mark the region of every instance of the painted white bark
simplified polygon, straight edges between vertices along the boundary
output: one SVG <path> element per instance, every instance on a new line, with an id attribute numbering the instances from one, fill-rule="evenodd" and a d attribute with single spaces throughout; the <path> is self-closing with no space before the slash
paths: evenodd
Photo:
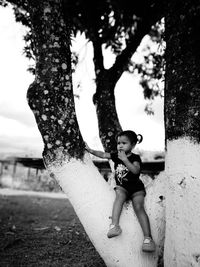
<path id="1" fill-rule="evenodd" d="M 165 267 L 179 267 L 200 266 L 200 145 L 187 138 L 179 138 L 178 140 L 168 141 L 167 148 L 167 154 L 165 163 L 166 165 L 166 174 L 168 177 L 168 182 L 169 186 L 166 201 L 166 237 L 164 253 Z"/>
<path id="2" fill-rule="evenodd" d="M 112 206 L 115 197 L 115 193 L 111 186 L 104 180 L 92 162 L 88 155 L 85 156 L 84 163 L 78 160 L 73 159 L 68 162 L 64 162 L 60 167 L 50 167 L 49 169 L 54 175 L 63 190 L 67 195 L 87 233 L 90 239 L 108 267 L 156 267 L 159 249 L 157 249 L 157 252 L 152 254 L 142 253 L 141 248 L 143 237 L 142 231 L 133 210 L 131 204 L 127 204 L 123 210 L 120 222 L 123 231 L 120 236 L 112 239 L 107 239 L 107 233 L 110 222 L 109 216 L 111 216 Z M 147 207 L 147 211 L 150 217 L 150 221 L 152 225 L 152 233 L 157 244 L 161 244 L 163 240 L 164 223 L 163 216 L 164 209 L 162 204 L 159 200 L 159 195 L 164 194 L 163 192 L 159 193 L 161 187 L 164 189 L 161 179 L 157 179 L 156 186 L 154 187 L 149 186 L 146 202 L 147 206 L 151 206 L 151 208 Z"/>

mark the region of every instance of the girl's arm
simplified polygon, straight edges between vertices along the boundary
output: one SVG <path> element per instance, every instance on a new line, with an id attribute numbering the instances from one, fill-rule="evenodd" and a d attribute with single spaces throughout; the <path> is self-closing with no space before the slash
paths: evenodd
<path id="1" fill-rule="evenodd" d="M 130 171 L 134 174 L 136 174 L 136 175 L 140 173 L 140 168 L 141 170 L 140 163 L 137 161 L 135 161 L 132 163 L 129 161 L 124 151 L 120 151 L 119 153 L 118 151 L 118 156 L 124 163 L 129 170 Z"/>
<path id="2" fill-rule="evenodd" d="M 106 159 L 110 159 L 111 157 L 110 153 L 101 151 L 94 150 L 92 149 L 86 144 L 86 150 L 90 153 L 98 157 Z"/>
<path id="3" fill-rule="evenodd" d="M 140 163 L 138 161 L 134 161 L 132 164 L 127 158 L 127 161 L 124 161 L 124 163 L 129 170 L 130 171 L 134 174 L 136 174 L 136 175 L 140 173 Z"/>

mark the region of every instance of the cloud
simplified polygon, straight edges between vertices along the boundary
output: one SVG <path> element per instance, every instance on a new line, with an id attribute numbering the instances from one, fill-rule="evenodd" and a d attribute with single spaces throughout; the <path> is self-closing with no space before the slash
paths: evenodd
<path id="1" fill-rule="evenodd" d="M 32 137 L 26 138 L 21 138 L 21 136 L 0 136 L 0 153 L 1 155 L 5 154 L 9 155 L 15 153 L 22 156 L 28 156 L 33 155 L 36 157 L 41 157 L 42 155 L 43 146 L 42 141 L 37 138 Z"/>
<path id="2" fill-rule="evenodd" d="M 0 123 L 3 127 L 0 128 L 0 153 L 16 153 L 18 152 L 20 154 L 29 155 L 33 153 L 36 155 L 41 156 L 41 154 L 43 149 L 43 145 L 42 138 L 37 127 L 30 127 L 23 124 L 18 121 L 0 116 Z"/>
<path id="3" fill-rule="evenodd" d="M 12 119 L 10 119 L 0 116 L 0 126 L 1 124 L 0 131 L 0 135 L 17 136 L 23 136 L 21 137 L 30 136 L 40 136 L 39 131 L 36 126 L 31 127 L 24 124 L 16 120 Z"/>
<path id="4" fill-rule="evenodd" d="M 6 119 L 11 119 L 30 127 L 34 127 L 36 126 L 36 122 L 34 116 L 32 112 L 28 107 L 25 109 L 20 110 L 14 107 L 12 108 L 9 106 L 2 105 L 1 107 L 0 105 L 0 116 L 5 118 Z"/>
<path id="5" fill-rule="evenodd" d="M 26 93 L 28 88 L 30 84 L 33 80 L 33 76 L 26 71 L 30 63 L 30 62 L 22 53 L 25 44 L 23 40 L 23 36 L 27 30 L 20 23 L 16 23 L 13 14 L 13 10 L 10 8 L 4 8 L 0 7 L 0 30 L 1 34 L 0 51 L 0 56 L 1 60 L 0 65 L 0 74 L 1 78 L 0 83 L 0 115 L 6 118 L 15 120 L 28 126 L 32 127 L 36 125 L 33 114 L 30 109 L 26 100 Z"/>

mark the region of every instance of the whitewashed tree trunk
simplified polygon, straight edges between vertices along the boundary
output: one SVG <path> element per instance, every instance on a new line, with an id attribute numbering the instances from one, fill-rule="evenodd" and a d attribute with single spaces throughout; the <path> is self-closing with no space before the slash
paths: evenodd
<path id="1" fill-rule="evenodd" d="M 87 233 L 90 239 L 105 262 L 106 265 L 110 267 L 156 267 L 159 253 L 163 244 L 165 223 L 164 216 L 164 208 L 163 201 L 159 200 L 159 196 L 164 196 L 165 192 L 165 187 L 163 183 L 163 177 L 157 178 L 154 186 L 149 185 L 146 203 L 147 214 L 149 214 L 152 227 L 152 231 L 155 241 L 159 246 L 156 253 L 150 254 L 142 252 L 141 247 L 143 240 L 143 236 L 142 231 L 131 204 L 128 204 L 124 207 L 120 221 L 120 224 L 122 228 L 122 234 L 118 237 L 112 239 L 108 239 L 107 236 L 108 227 L 110 223 L 110 219 L 115 193 L 111 186 L 105 181 L 93 164 L 90 158 L 86 154 L 84 161 L 72 159 L 63 163 L 62 166 L 49 166 L 49 170 L 61 186 L 63 190 L 67 195 Z"/>
<path id="2" fill-rule="evenodd" d="M 167 148 L 167 152 L 165 166 L 168 183 L 168 187 L 166 199 L 166 239 L 164 251 L 164 257 L 165 267 L 179 267 L 200 266 L 200 178 L 200 85 L 200 54 L 199 50 L 200 42 L 199 34 L 200 24 L 200 2 L 189 0 L 183 1 L 175 0 L 170 0 L 166 2 L 166 86 L 165 95 L 165 113 Z"/>
<path id="3" fill-rule="evenodd" d="M 35 47 L 36 65 L 36 73 L 35 80 L 30 86 L 27 95 L 30 107 L 34 113 L 38 127 L 43 138 L 44 144 L 43 158 L 49 172 L 59 183 L 69 199 L 93 244 L 105 262 L 108 267 L 156 267 L 159 253 L 159 248 L 156 253 L 148 254 L 141 251 L 143 236 L 141 228 L 131 206 L 124 208 L 120 222 L 123 232 L 119 237 L 111 239 L 107 239 L 107 233 L 110 222 L 109 217 L 111 214 L 114 197 L 114 191 L 105 181 L 94 166 L 88 156 L 84 154 L 85 145 L 79 129 L 75 111 L 75 107 L 73 95 L 70 49 L 70 27 L 63 8 L 64 1 L 58 0 L 46 0 L 37 2 L 29 0 L 27 6 L 29 10 L 32 30 Z M 159 200 L 159 195 L 165 195 L 160 191 L 162 186 L 161 179 L 157 179 L 154 186 L 148 189 L 146 201 L 146 208 L 150 218 L 153 236 L 157 244 L 163 244 L 163 238 L 164 224 L 163 215 L 163 202 Z"/>
<path id="4" fill-rule="evenodd" d="M 200 266 L 200 145 L 187 138 L 180 138 L 177 140 L 169 141 L 167 145 L 168 149 L 166 161 L 166 173 L 168 178 L 169 188 L 167 193 L 166 208 L 166 231 L 165 254 L 164 258 L 166 267 L 179 267 Z"/>

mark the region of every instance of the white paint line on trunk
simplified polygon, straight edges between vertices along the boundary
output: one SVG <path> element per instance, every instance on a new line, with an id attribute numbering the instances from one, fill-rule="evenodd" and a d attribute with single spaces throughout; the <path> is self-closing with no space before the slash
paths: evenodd
<path id="1" fill-rule="evenodd" d="M 200 145 L 196 143 L 192 142 L 192 140 L 188 138 L 179 138 L 178 140 L 168 141 L 167 147 L 166 166 L 166 171 L 168 178 L 168 187 L 166 207 L 166 232 L 165 255 L 165 267 L 177 267 L 200 266 L 200 192 Z"/>
<path id="2" fill-rule="evenodd" d="M 142 231 L 131 205 L 129 205 L 128 209 L 124 208 L 121 216 L 120 223 L 123 231 L 121 236 L 112 239 L 108 239 L 107 236 L 108 227 L 110 223 L 109 217 L 111 214 L 115 193 L 113 189 L 108 184 L 99 173 L 97 169 L 89 158 L 86 157 L 84 163 L 80 161 L 73 159 L 69 162 L 63 163 L 63 166 L 58 168 L 51 168 L 51 170 L 55 175 L 57 180 L 68 197 L 91 240 L 107 265 L 107 266 L 112 267 L 118 266 L 123 267 L 155 267 L 157 260 L 156 254 L 149 254 L 141 252 L 141 247 L 143 239 Z M 157 224 L 163 221 L 157 219 L 161 215 L 163 208 L 159 203 L 155 203 L 159 196 L 154 197 L 150 192 L 151 198 L 157 208 L 151 209 L 151 216 L 155 217 L 152 221 Z M 154 225 L 153 228 L 157 228 Z M 156 234 L 157 237 L 160 236 Z"/>

